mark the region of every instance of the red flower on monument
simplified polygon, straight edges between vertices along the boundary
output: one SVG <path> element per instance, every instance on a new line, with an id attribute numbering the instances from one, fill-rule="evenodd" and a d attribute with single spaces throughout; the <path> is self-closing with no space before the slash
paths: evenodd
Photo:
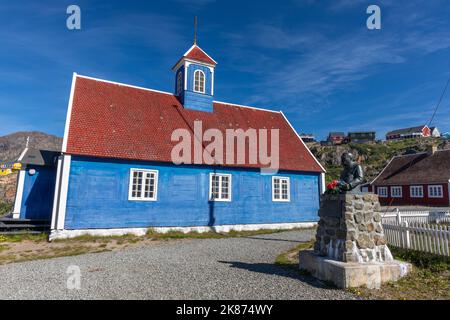
<path id="1" fill-rule="evenodd" d="M 338 180 L 333 180 L 332 182 L 327 185 L 327 189 L 330 190 L 331 190 L 335 189 L 338 185 Z"/>

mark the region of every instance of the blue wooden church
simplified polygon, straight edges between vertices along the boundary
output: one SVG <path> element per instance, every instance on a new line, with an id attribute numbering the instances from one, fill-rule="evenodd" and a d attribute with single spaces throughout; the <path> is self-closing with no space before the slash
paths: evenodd
<path id="1" fill-rule="evenodd" d="M 175 77 L 173 94 L 74 74 L 70 93 L 62 152 L 44 161 L 25 165 L 19 175 L 15 212 L 15 217 L 28 218 L 38 217 L 51 219 L 51 239 L 77 236 L 82 234 L 105 235 L 118 235 L 127 233 L 144 234 L 149 227 L 161 232 L 174 229 L 184 231 L 208 231 L 247 230 L 265 228 L 290 228 L 310 225 L 318 220 L 319 195 L 324 189 L 324 169 L 314 157 L 281 111 L 275 111 L 228 103 L 214 100 L 216 62 L 195 43 L 173 67 Z M 267 163 L 260 160 L 254 161 L 244 154 L 244 161 L 207 161 L 203 158 L 191 162 L 173 163 L 173 150 L 181 141 L 173 133 L 180 129 L 193 135 L 185 155 L 195 157 L 196 148 L 208 148 L 195 133 L 200 124 L 203 133 L 207 131 L 226 134 L 231 130 L 278 132 L 278 171 L 272 172 L 263 170 Z M 239 157 L 239 151 L 234 154 L 223 146 L 224 158 L 234 160 Z M 264 145 L 260 135 L 253 148 L 260 155 Z M 247 150 L 252 148 L 249 140 L 243 140 Z"/>

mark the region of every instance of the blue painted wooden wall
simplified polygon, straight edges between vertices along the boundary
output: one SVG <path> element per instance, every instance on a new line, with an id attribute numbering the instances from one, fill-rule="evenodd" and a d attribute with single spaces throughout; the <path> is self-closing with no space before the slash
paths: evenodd
<path id="1" fill-rule="evenodd" d="M 20 218 L 33 219 L 51 219 L 55 185 L 56 181 L 56 168 L 52 167 L 32 166 L 28 166 L 25 174 L 24 187 L 20 214 Z M 33 169 L 36 171 L 34 175 L 29 174 L 29 169 Z"/>
<path id="2" fill-rule="evenodd" d="M 213 112 L 213 95 L 211 94 L 212 84 L 212 73 L 208 67 L 197 64 L 190 64 L 187 70 L 187 90 L 184 90 L 184 83 L 182 92 L 179 97 L 180 101 L 185 108 L 208 112 Z M 205 75 L 205 94 L 194 92 L 194 72 L 197 70 L 202 70 Z M 184 66 L 181 66 L 177 71 L 175 75 L 175 92 L 176 94 L 176 89 L 178 73 L 182 72 L 184 76 Z"/>
<path id="3" fill-rule="evenodd" d="M 65 229 L 139 227 L 164 226 L 196 226 L 314 221 L 318 220 L 317 213 L 319 202 L 319 175 L 314 173 L 296 173 L 280 172 L 280 175 L 291 177 L 291 202 L 272 202 L 271 175 L 261 175 L 259 170 L 227 169 L 216 169 L 215 173 L 232 173 L 232 202 L 208 202 L 209 188 L 209 174 L 215 170 L 211 167 L 187 166 L 177 166 L 169 164 L 131 161 L 105 160 L 73 156 L 71 165 L 65 225 Z M 158 192 L 157 201 L 128 201 L 128 193 L 130 168 L 154 169 L 159 170 Z"/>

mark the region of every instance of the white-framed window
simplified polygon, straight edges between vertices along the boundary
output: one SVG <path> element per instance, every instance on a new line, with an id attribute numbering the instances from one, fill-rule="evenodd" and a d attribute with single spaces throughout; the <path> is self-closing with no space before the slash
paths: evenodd
<path id="1" fill-rule="evenodd" d="M 443 189 L 442 185 L 429 185 L 428 188 L 428 197 L 431 198 L 442 198 L 443 196 Z"/>
<path id="2" fill-rule="evenodd" d="M 410 186 L 410 197 L 413 198 L 423 198 L 423 186 Z"/>
<path id="3" fill-rule="evenodd" d="M 396 198 L 401 198 L 402 196 L 402 187 L 400 186 L 391 186 L 390 189 L 391 193 L 391 197 Z"/>
<path id="4" fill-rule="evenodd" d="M 200 70 L 196 70 L 194 73 L 194 92 L 205 93 L 205 76 L 204 72 Z"/>
<path id="5" fill-rule="evenodd" d="M 226 174 L 210 173 L 210 180 L 209 197 L 210 201 L 231 201 L 232 182 L 232 178 L 231 174 Z"/>
<path id="6" fill-rule="evenodd" d="M 387 187 L 377 187 L 377 193 L 379 197 L 386 197 L 388 196 Z"/>
<path id="7" fill-rule="evenodd" d="M 183 73 L 181 72 L 179 72 L 177 78 L 177 94 L 178 96 L 181 92 L 182 90 L 182 86 L 183 80 L 182 82 L 183 77 Z"/>
<path id="8" fill-rule="evenodd" d="M 128 198 L 129 200 L 142 201 L 157 201 L 158 174 L 158 170 L 138 169 L 130 169 L 129 195 Z"/>
<path id="9" fill-rule="evenodd" d="M 289 177 L 283 177 L 273 176 L 272 179 L 272 201 L 283 201 L 287 202 L 290 201 L 290 181 Z"/>

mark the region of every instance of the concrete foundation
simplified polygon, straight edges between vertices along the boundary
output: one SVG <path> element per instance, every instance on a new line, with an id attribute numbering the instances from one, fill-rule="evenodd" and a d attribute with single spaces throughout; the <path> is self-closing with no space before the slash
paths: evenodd
<path id="1" fill-rule="evenodd" d="M 315 277 L 324 281 L 330 281 L 340 288 L 346 288 L 364 286 L 370 289 L 379 289 L 381 284 L 391 281 L 396 281 L 407 274 L 412 268 L 411 264 L 402 262 L 396 260 L 380 262 L 366 262 L 362 263 L 354 262 L 344 262 L 331 259 L 327 257 L 320 256 L 312 250 L 300 251 L 299 258 L 299 265 L 300 269 L 307 270 Z"/>

